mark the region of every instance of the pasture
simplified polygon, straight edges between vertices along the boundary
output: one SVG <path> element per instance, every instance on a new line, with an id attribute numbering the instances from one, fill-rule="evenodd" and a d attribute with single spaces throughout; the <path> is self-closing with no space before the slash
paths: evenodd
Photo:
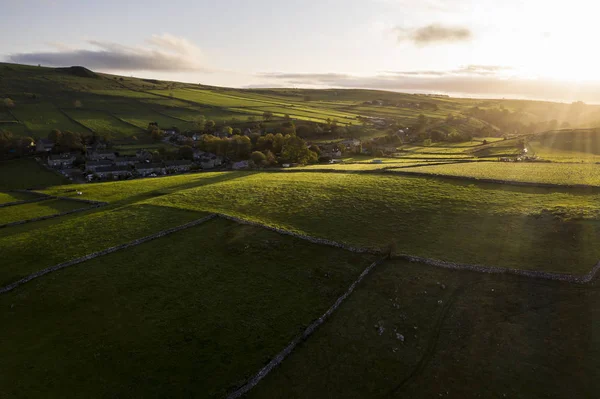
<path id="1" fill-rule="evenodd" d="M 0 162 L 0 190 L 27 189 L 38 189 L 50 186 L 64 184 L 68 184 L 68 180 L 59 174 L 52 172 L 40 165 L 34 159 L 28 158 Z"/>
<path id="2" fill-rule="evenodd" d="M 205 212 L 219 212 L 289 230 L 359 246 L 382 249 L 394 242 L 399 252 L 454 262 L 579 274 L 587 273 L 600 257 L 600 250 L 594 243 L 600 231 L 599 193 L 592 193 L 531 187 L 507 187 L 503 185 L 443 180 L 432 178 L 369 174 L 307 172 L 289 173 L 222 172 L 126 182 L 105 183 L 76 187 L 84 191 L 83 198 L 119 203 L 137 202 Z M 46 191 L 51 194 L 67 195 L 71 187 L 59 187 Z"/>
<path id="3" fill-rule="evenodd" d="M 76 201 L 57 199 L 50 199 L 48 200 L 0 208 L 0 226 L 11 223 L 33 219 L 41 217 L 49 216 L 84 208 L 89 207 L 87 204 Z"/>
<path id="4" fill-rule="evenodd" d="M 585 186 L 600 186 L 600 165 L 592 164 L 535 163 L 477 162 L 472 163 L 462 163 L 426 166 L 408 169 L 405 172 L 445 176 L 464 177 L 476 179 L 487 179 L 503 181 L 574 186 L 580 185 Z"/>
<path id="5" fill-rule="evenodd" d="M 0 341 L 11 345 L 0 345 L 0 382 L 4 394 L 12 397 L 43 392 L 46 397 L 62 396 L 67 391 L 88 397 L 125 396 L 157 397 L 182 396 L 221 398 L 251 375 L 312 321 L 324 312 L 373 258 L 308 243 L 259 228 L 240 225 L 220 218 L 199 226 L 120 252 L 113 253 L 55 273 L 0 296 L 0 322 L 4 327 L 0 333 Z M 61 367 L 54 367 L 59 358 Z"/>

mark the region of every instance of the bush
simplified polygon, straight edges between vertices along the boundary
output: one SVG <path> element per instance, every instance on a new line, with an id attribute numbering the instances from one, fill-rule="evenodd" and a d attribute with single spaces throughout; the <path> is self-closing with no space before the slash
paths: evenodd
<path id="1" fill-rule="evenodd" d="M 264 164 L 267 159 L 266 155 L 259 151 L 256 151 L 252 153 L 250 157 L 253 162 L 258 166 L 260 166 Z"/>

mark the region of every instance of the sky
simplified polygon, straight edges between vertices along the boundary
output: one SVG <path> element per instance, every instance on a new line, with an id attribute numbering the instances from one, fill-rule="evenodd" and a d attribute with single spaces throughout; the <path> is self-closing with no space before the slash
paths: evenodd
<path id="1" fill-rule="evenodd" d="M 366 88 L 477 97 L 522 98 L 600 103 L 600 53 L 594 49 L 594 29 L 600 5 L 588 0 L 354 0 L 210 0 L 131 1 L 33 0 L 1 0 L 3 32 L 14 33 L 0 35 L 0 61 L 49 66 L 82 65 L 99 72 L 234 87 Z"/>

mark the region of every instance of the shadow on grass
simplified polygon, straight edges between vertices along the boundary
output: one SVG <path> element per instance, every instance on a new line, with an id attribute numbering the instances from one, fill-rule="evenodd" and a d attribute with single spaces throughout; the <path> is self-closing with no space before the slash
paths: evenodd
<path id="1" fill-rule="evenodd" d="M 129 197 L 120 201 L 115 202 L 111 205 L 123 205 L 132 204 L 141 201 L 166 195 L 176 192 L 202 186 L 203 187 L 224 182 L 247 177 L 259 172 L 254 172 L 225 172 L 221 174 L 206 178 L 197 178 L 185 183 L 161 188 L 151 191 Z"/>

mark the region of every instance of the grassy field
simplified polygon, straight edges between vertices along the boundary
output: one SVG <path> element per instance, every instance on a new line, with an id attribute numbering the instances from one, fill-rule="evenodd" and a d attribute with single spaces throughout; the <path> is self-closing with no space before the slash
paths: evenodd
<path id="1" fill-rule="evenodd" d="M 14 202 L 34 199 L 39 197 L 37 196 L 38 195 L 21 192 L 0 192 L 0 204 L 4 204 Z"/>
<path id="2" fill-rule="evenodd" d="M 590 164 L 533 163 L 475 162 L 477 163 L 462 163 L 427 166 L 407 169 L 406 172 L 426 173 L 436 175 L 461 176 L 479 179 L 489 179 L 522 182 L 567 185 L 579 185 L 600 186 L 600 165 Z"/>
<path id="3" fill-rule="evenodd" d="M 402 261 L 385 262 L 375 270 L 332 318 L 253 390 L 247 398 L 295 398 L 340 397 L 346 398 L 389 397 L 457 398 L 474 397 L 544 398 L 595 397 L 600 387 L 600 338 L 591 332 L 598 329 L 600 294 L 597 287 L 575 287 L 562 283 L 541 282 L 525 278 L 450 271 Z"/>
<path id="4" fill-rule="evenodd" d="M 532 152 L 541 158 L 559 162 L 600 162 L 600 129 L 581 129 L 579 130 L 569 130 L 553 131 L 532 136 L 528 140 L 528 146 Z"/>
<path id="5" fill-rule="evenodd" d="M 8 397 L 32 396 L 57 397 L 74 396 L 97 397 L 199 397 L 220 398 L 251 375 L 332 304 L 373 258 L 308 243 L 259 228 L 244 226 L 220 219 L 173 235 L 67 269 L 30 283 L 0 297 L 0 322 L 4 327 L 0 333 L 0 372 L 0 384 Z"/>
<path id="6" fill-rule="evenodd" d="M 11 206 L 9 207 L 0 208 L 0 225 L 19 221 L 32 219 L 40 217 L 53 215 L 73 210 L 87 207 L 87 204 L 76 201 L 65 200 L 57 199 L 52 199 L 43 201 Z"/>
<path id="7" fill-rule="evenodd" d="M 180 225 L 202 217 L 207 214 L 166 207 L 158 207 L 146 205 L 101 208 L 77 213 L 54 219 L 29 223 L 0 230 L 0 253 L 12 261 L 4 263 L 0 269 L 0 287 L 16 281 L 36 271 L 95 252 L 150 235 L 162 230 Z"/>
<path id="8" fill-rule="evenodd" d="M 39 188 L 69 183 L 67 179 L 46 169 L 38 164 L 35 160 L 26 158 L 0 162 L 0 190 Z"/>
<path id="9" fill-rule="evenodd" d="M 400 252 L 457 262 L 570 273 L 586 273 L 600 258 L 600 249 L 595 244 L 600 228 L 600 193 L 527 187 L 508 187 L 503 185 L 453 181 L 432 178 L 309 172 L 303 173 L 275 173 L 223 172 L 126 182 L 116 182 L 79 186 L 85 198 L 124 203 L 136 202 L 207 212 L 219 212 L 242 217 L 269 225 L 362 246 L 384 248 L 394 242 Z M 61 187 L 47 191 L 54 194 L 69 195 Z"/>
<path id="10" fill-rule="evenodd" d="M 80 110 L 71 109 L 66 112 L 74 119 L 92 131 L 101 134 L 109 134 L 117 138 L 139 135 L 146 133 L 142 128 L 130 125 L 105 112 L 100 111 Z"/>
<path id="11" fill-rule="evenodd" d="M 23 123 L 32 134 L 38 137 L 46 137 L 50 131 L 56 128 L 63 130 L 68 130 L 74 132 L 88 133 L 89 130 L 74 122 L 64 115 L 55 104 L 43 102 L 43 103 L 22 104 L 14 109 L 13 112 Z"/>

